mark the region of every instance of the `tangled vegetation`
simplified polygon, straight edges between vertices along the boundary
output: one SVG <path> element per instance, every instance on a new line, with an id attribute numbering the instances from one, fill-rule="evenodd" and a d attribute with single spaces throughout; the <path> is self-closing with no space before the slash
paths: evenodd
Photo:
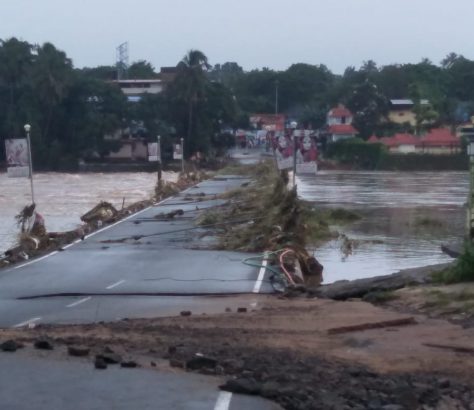
<path id="1" fill-rule="evenodd" d="M 466 244 L 463 253 L 459 257 L 455 264 L 451 267 L 439 272 L 434 274 L 434 280 L 437 282 L 449 284 L 453 283 L 464 282 L 469 282 L 474 281 L 474 246 L 470 244 Z"/>
<path id="2" fill-rule="evenodd" d="M 331 232 L 330 225 L 329 211 L 317 211 L 309 204 L 297 197 L 296 189 L 287 188 L 288 178 L 285 172 L 279 174 L 270 160 L 262 163 L 250 166 L 233 166 L 222 170 L 219 174 L 229 174 L 252 175 L 254 181 L 245 183 L 239 188 L 221 195 L 220 198 L 230 201 L 225 206 L 208 211 L 199 219 L 198 224 L 202 226 L 215 224 L 219 226 L 217 233 L 221 249 L 255 252 L 280 249 L 284 247 L 303 248 L 308 244 L 328 240 L 338 235 Z M 228 223 L 236 220 L 236 223 Z"/>

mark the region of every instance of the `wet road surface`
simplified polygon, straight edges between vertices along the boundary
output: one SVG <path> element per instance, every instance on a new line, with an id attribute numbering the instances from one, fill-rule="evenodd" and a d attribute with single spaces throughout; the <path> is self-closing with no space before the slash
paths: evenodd
<path id="1" fill-rule="evenodd" d="M 196 313 L 224 312 L 225 307 L 238 305 L 238 298 L 229 298 L 235 294 L 252 294 L 273 292 L 263 270 L 242 264 L 242 260 L 251 255 L 231 252 L 200 249 L 214 240 L 202 229 L 194 229 L 194 222 L 204 208 L 222 205 L 223 201 L 214 198 L 215 194 L 238 187 L 247 180 L 239 177 L 225 176 L 201 183 L 180 194 L 93 234 L 61 251 L 0 272 L 0 327 L 19 327 L 42 323 L 84 323 L 115 320 L 126 318 L 176 315 L 183 310 L 190 310 Z M 162 220 L 154 217 L 181 208 L 185 213 L 170 220 Z"/>
<path id="2" fill-rule="evenodd" d="M 144 410 L 152 409 L 195 410 L 238 410 L 242 409 L 257 410 L 279 410 L 279 406 L 260 398 L 238 395 L 219 391 L 217 387 L 222 381 L 213 377 L 144 369 L 126 369 L 110 366 L 105 370 L 95 370 L 90 362 L 79 360 L 70 361 L 57 359 L 53 360 L 16 354 L 2 353 L 0 357 L 0 397 L 2 409 L 15 410 L 45 409 L 50 410 L 102 410 L 106 409 L 125 410 L 137 409 Z"/>

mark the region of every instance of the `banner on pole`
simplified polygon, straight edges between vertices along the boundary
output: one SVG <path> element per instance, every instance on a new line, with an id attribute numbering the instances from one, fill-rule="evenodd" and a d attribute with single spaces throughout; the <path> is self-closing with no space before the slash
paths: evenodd
<path id="1" fill-rule="evenodd" d="M 152 142 L 154 143 L 148 143 L 148 161 L 151 162 L 161 162 L 161 156 L 160 147 L 158 143 L 156 142 Z"/>
<path id="2" fill-rule="evenodd" d="M 6 139 L 5 142 L 6 151 L 7 167 L 7 173 L 8 177 L 30 177 L 29 163 L 28 148 L 26 139 Z"/>
<path id="3" fill-rule="evenodd" d="M 173 144 L 173 159 L 178 160 L 182 160 L 183 158 L 183 154 L 182 145 L 180 144 Z"/>
<path id="4" fill-rule="evenodd" d="M 277 162 L 277 166 L 279 170 L 288 169 L 292 169 L 294 164 L 293 147 L 293 142 L 289 136 L 282 133 L 277 134 L 272 137 L 272 142 L 274 154 Z"/>
<path id="5" fill-rule="evenodd" d="M 296 160 L 296 174 L 315 174 L 317 171 L 317 160 L 318 154 L 315 142 L 311 135 L 311 131 L 299 130 L 294 130 L 291 137 L 289 134 L 277 133 L 271 137 L 273 149 L 277 164 L 278 170 L 289 169 L 293 169 Z"/>
<path id="6" fill-rule="evenodd" d="M 313 174 L 317 173 L 317 163 L 318 153 L 317 148 L 315 142 L 310 133 L 310 131 L 302 131 L 297 137 L 296 135 L 297 140 L 296 163 L 296 174 Z"/>

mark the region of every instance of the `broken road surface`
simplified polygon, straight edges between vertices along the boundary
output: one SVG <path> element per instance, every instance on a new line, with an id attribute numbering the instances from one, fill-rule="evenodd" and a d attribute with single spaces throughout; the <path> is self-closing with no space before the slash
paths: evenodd
<path id="1" fill-rule="evenodd" d="M 92 234 L 83 240 L 67 246 L 62 250 L 2 271 L 0 275 L 0 327 L 30 326 L 42 323 L 89 323 L 139 317 L 170 316 L 184 310 L 196 314 L 222 312 L 228 307 L 234 310 L 241 306 L 240 294 L 255 294 L 273 292 L 268 279 L 259 268 L 244 265 L 242 261 L 248 254 L 207 249 L 215 239 L 204 230 L 195 228 L 194 221 L 205 208 L 221 206 L 224 201 L 216 198 L 217 194 L 239 187 L 249 180 L 238 176 L 225 176 L 201 183 L 179 194 Z M 184 213 L 169 219 L 158 217 L 180 208 Z M 256 300 L 245 299 L 245 308 L 255 308 Z"/>

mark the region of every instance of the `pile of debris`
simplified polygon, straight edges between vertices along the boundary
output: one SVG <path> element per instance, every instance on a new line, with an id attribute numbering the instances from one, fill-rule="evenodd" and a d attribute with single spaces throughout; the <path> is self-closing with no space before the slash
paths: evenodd
<path id="1" fill-rule="evenodd" d="M 174 195 L 187 188 L 209 178 L 209 177 L 205 172 L 201 171 L 195 171 L 193 172 L 187 172 L 179 176 L 177 182 L 165 181 L 161 179 L 157 184 L 155 188 L 155 197 L 158 202 L 170 196 Z"/>
<path id="2" fill-rule="evenodd" d="M 289 273 L 289 278 L 293 276 L 296 282 L 300 270 L 304 280 L 318 285 L 322 280 L 322 267 L 306 248 L 309 239 L 317 230 L 321 237 L 330 235 L 329 226 L 318 216 L 313 212 L 310 206 L 299 199 L 295 188 L 288 189 L 288 173 L 278 173 L 271 161 L 261 163 L 253 169 L 256 179 L 252 182 L 245 182 L 240 188 L 222 195 L 218 198 L 229 200 L 226 204 L 205 212 L 196 223 L 203 228 L 208 229 L 219 238 L 219 243 L 213 247 L 220 249 L 248 252 L 269 252 L 269 265 L 284 265 L 285 270 Z M 277 256 L 287 250 L 284 262 Z"/>

